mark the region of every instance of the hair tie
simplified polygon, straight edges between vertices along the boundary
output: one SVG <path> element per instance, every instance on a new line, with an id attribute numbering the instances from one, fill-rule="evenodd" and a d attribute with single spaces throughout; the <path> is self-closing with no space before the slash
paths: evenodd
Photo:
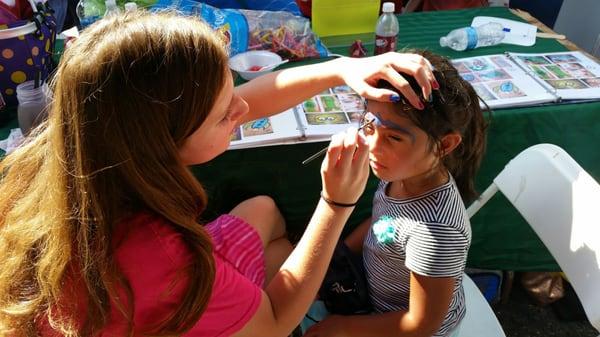
<path id="1" fill-rule="evenodd" d="M 333 206 L 344 207 L 353 207 L 357 205 L 358 201 L 354 203 L 351 204 L 347 203 L 340 203 L 325 197 L 323 194 L 323 191 L 320 192 L 320 197 L 328 204 Z"/>

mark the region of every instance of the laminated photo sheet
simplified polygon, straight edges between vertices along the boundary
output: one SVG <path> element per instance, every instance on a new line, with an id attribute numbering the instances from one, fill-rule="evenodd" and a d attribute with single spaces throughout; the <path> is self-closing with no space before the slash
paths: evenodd
<path id="1" fill-rule="evenodd" d="M 582 53 L 575 51 L 570 52 L 527 54 L 510 53 L 511 58 L 523 68 L 531 72 L 545 86 L 563 100 L 594 99 L 600 98 L 600 65 L 594 60 Z"/>
<path id="2" fill-rule="evenodd" d="M 358 127 L 359 118 L 365 110 L 363 98 L 358 95 L 349 86 L 339 86 L 324 91 L 306 100 L 297 106 L 275 115 L 248 122 L 233 130 L 231 137 L 230 149 L 234 149 L 275 145 L 294 144 L 300 142 L 308 142 L 327 141 L 334 134 L 345 130 L 352 126 Z"/>
<path id="3" fill-rule="evenodd" d="M 453 64 L 458 71 L 462 78 L 471 84 L 481 99 L 491 108 L 500 108 L 532 105 L 555 101 L 557 98 L 553 93 L 539 83 L 525 71 L 512 61 L 510 57 L 504 54 L 492 55 L 452 60 Z M 483 102 L 480 106 L 484 107 Z"/>

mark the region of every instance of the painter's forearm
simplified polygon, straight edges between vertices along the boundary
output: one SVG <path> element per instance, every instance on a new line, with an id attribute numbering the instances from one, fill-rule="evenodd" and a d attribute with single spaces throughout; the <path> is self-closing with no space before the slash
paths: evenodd
<path id="1" fill-rule="evenodd" d="M 315 95 L 330 87 L 340 85 L 344 83 L 340 75 L 341 71 L 340 64 L 344 60 L 340 59 L 336 59 L 331 61 L 286 69 L 265 75 L 255 79 L 240 86 L 236 87 L 236 92 L 249 103 L 250 111 L 244 121 L 254 120 L 258 118 L 272 115 L 283 111 L 300 103 L 306 99 Z"/>
<path id="2" fill-rule="evenodd" d="M 352 208 L 342 208 L 332 207 L 321 200 L 303 236 L 290 256 L 284 263 L 280 270 L 268 286 L 266 290 L 270 297 L 274 312 L 280 324 L 294 326 L 301 320 L 305 313 L 303 308 L 307 308 L 314 300 L 328 266 L 332 254 L 343 227 L 351 212 Z"/>

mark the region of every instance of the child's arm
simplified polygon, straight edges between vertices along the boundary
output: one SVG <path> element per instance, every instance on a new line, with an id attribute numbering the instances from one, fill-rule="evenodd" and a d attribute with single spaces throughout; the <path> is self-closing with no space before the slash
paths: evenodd
<path id="1" fill-rule="evenodd" d="M 361 222 L 361 224 L 352 231 L 346 238 L 344 242 L 349 249 L 354 253 L 358 255 L 362 254 L 362 250 L 365 238 L 371 225 L 371 216 Z"/>
<path id="2" fill-rule="evenodd" d="M 423 89 L 423 97 L 428 97 L 435 79 L 428 65 L 422 56 L 413 54 L 388 53 L 373 57 L 357 59 L 344 57 L 326 62 L 290 68 L 267 74 L 237 87 L 236 92 L 249 103 L 250 110 L 240 123 L 275 114 L 294 106 L 328 88 L 344 84 L 349 85 L 362 96 L 382 101 L 390 101 L 390 97 L 398 94 L 390 90 L 373 88 L 378 79 L 385 79 L 394 85 L 402 95 L 406 97 L 414 107 L 422 106 L 421 100 L 413 91 L 408 83 L 398 72 L 402 72 L 414 76 Z"/>
<path id="3" fill-rule="evenodd" d="M 314 326 L 303 336 L 310 337 L 392 337 L 396 336 L 407 337 L 431 337 L 440 327 L 448 311 L 452 297 L 455 279 L 451 277 L 445 278 L 438 278 L 422 276 L 411 272 L 410 289 L 409 311 L 390 312 L 373 315 L 345 316 L 331 316 Z"/>

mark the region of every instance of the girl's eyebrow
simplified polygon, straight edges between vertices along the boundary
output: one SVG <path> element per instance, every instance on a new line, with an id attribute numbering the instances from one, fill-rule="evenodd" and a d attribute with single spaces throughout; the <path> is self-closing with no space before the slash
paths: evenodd
<path id="1" fill-rule="evenodd" d="M 376 113 L 371 113 L 374 115 L 375 119 L 374 124 L 378 126 L 380 125 L 384 127 L 392 130 L 397 131 L 410 137 L 411 138 L 411 142 L 414 143 L 416 139 L 415 135 L 410 130 L 391 121 L 383 119 L 380 115 Z"/>

